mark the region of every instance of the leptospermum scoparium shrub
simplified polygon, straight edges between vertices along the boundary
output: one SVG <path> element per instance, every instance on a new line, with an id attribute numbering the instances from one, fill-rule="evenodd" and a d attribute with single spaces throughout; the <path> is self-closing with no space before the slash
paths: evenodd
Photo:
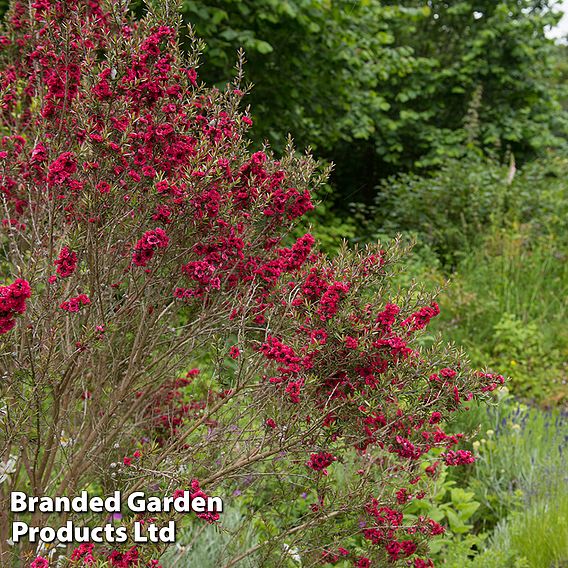
<path id="1" fill-rule="evenodd" d="M 198 84 L 198 46 L 186 56 L 179 52 L 176 7 L 166 1 L 140 22 L 129 21 L 126 2 L 38 1 L 13 3 L 0 39 L 1 131 L 0 165 L 2 212 L 0 261 L 1 517 L 0 553 L 3 566 L 21 560 L 25 566 L 82 566 L 101 560 L 112 566 L 157 566 L 164 545 L 121 546 L 83 543 L 78 548 L 9 543 L 9 494 L 16 489 L 38 496 L 127 493 L 137 490 L 163 496 L 185 488 L 194 494 L 221 495 L 230 507 L 230 491 L 242 481 L 260 494 L 282 482 L 289 490 L 274 493 L 268 503 L 276 517 L 305 491 L 312 503 L 305 513 L 274 526 L 257 545 L 226 559 L 229 567 L 253 554 L 261 565 L 279 565 L 285 550 L 297 550 L 307 566 L 347 558 L 360 567 L 400 562 L 429 567 L 427 540 L 444 529 L 427 517 L 409 524 L 403 517 L 406 502 L 424 495 L 437 464 L 430 464 L 422 477 L 420 466 L 431 447 L 443 447 L 442 459 L 449 465 L 469 464 L 474 457 L 458 448 L 459 436 L 445 434 L 440 425 L 472 397 L 484 398 L 503 378 L 469 371 L 461 355 L 442 347 L 422 352 L 414 338 L 439 311 L 435 301 L 415 291 L 398 292 L 391 281 L 401 253 L 396 246 L 342 253 L 332 261 L 318 253 L 310 233 L 287 245 L 285 240 L 298 218 L 313 208 L 311 193 L 324 180 L 312 159 L 288 153 L 279 161 L 266 150 L 251 152 L 245 138 L 252 121 L 240 109 L 243 94 L 238 82 L 221 91 Z M 31 513 L 26 520 L 32 525 L 105 524 L 101 516 Z M 223 524 L 222 515 L 192 515 L 186 522 Z M 125 512 L 121 523 L 130 524 L 136 517 Z M 169 514 L 157 513 L 156 520 L 165 523 Z M 196 360 L 204 362 L 200 372 L 192 369 Z"/>

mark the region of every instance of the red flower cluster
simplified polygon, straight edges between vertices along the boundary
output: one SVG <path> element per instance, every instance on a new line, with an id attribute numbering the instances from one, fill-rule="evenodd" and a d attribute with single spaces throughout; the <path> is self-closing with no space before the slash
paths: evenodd
<path id="1" fill-rule="evenodd" d="M 406 540 L 400 541 L 396 540 L 392 540 L 386 544 L 385 547 L 391 561 L 394 562 L 402 558 L 406 558 L 410 556 L 416 552 L 417 548 L 417 544 L 412 540 Z"/>
<path id="2" fill-rule="evenodd" d="M 451 450 L 440 456 L 443 457 L 446 464 L 450 466 L 464 465 L 473 463 L 475 462 L 475 458 L 471 452 L 466 450 Z"/>
<path id="3" fill-rule="evenodd" d="M 408 318 L 401 322 L 401 326 L 408 327 L 410 332 L 424 329 L 429 323 L 431 319 L 437 316 L 440 312 L 439 305 L 434 301 L 430 306 L 426 306 L 414 313 Z"/>
<path id="4" fill-rule="evenodd" d="M 418 532 L 424 535 L 431 536 L 442 534 L 444 529 L 437 521 L 420 516 L 415 525 L 408 527 L 403 526 L 403 513 L 386 506 L 379 506 L 378 499 L 372 499 L 365 507 L 366 512 L 372 517 L 375 526 L 363 530 L 363 536 L 375 545 L 383 545 L 390 561 L 394 562 L 412 556 L 418 549 L 417 541 L 410 539 L 400 539 L 401 533 L 412 534 Z M 429 566 L 429 560 L 424 560 L 424 566 Z"/>
<path id="5" fill-rule="evenodd" d="M 64 152 L 55 160 L 50 165 L 48 169 L 47 180 L 48 184 L 53 185 L 63 185 L 69 182 L 70 178 L 77 170 L 77 162 L 73 152 Z"/>
<path id="6" fill-rule="evenodd" d="M 149 230 L 139 239 L 134 248 L 132 259 L 133 264 L 137 266 L 145 267 L 152 258 L 156 250 L 166 248 L 169 243 L 169 239 L 164 230 L 160 228 L 156 228 L 155 230 Z"/>
<path id="7" fill-rule="evenodd" d="M 128 568 L 132 566 L 139 566 L 139 550 L 134 546 L 125 552 L 113 551 L 108 555 L 107 559 L 112 567 L 117 568 Z"/>
<path id="8" fill-rule="evenodd" d="M 325 471 L 325 468 L 329 466 L 332 463 L 338 459 L 330 453 L 326 452 L 320 452 L 318 453 L 312 453 L 309 460 L 306 465 L 315 471 Z"/>
<path id="9" fill-rule="evenodd" d="M 478 377 L 487 383 L 481 387 L 481 392 L 490 392 L 494 390 L 505 383 L 505 379 L 502 375 L 498 375 L 487 373 L 478 373 Z"/>
<path id="10" fill-rule="evenodd" d="M 387 303 L 385 307 L 382 311 L 378 313 L 376 319 L 376 323 L 380 324 L 383 331 L 389 333 L 393 324 L 395 323 L 397 317 L 400 312 L 400 308 L 394 304 Z"/>
<path id="11" fill-rule="evenodd" d="M 343 557 L 349 556 L 349 551 L 342 547 L 338 547 L 337 552 L 333 552 L 329 550 L 324 550 L 322 553 L 322 562 L 334 564 L 338 563 Z"/>
<path id="12" fill-rule="evenodd" d="M 337 312 L 339 308 L 339 302 L 349 290 L 349 284 L 342 282 L 334 282 L 329 285 L 321 297 L 319 304 L 318 312 L 322 321 L 330 320 Z"/>
<path id="13" fill-rule="evenodd" d="M 148 419 L 148 432 L 159 445 L 164 445 L 169 438 L 177 434 L 178 430 L 187 418 L 198 416 L 206 406 L 206 401 L 196 401 L 186 402 L 184 393 L 182 389 L 191 383 L 193 377 L 200 372 L 196 370 L 188 373 L 187 377 L 178 379 L 168 384 L 164 384 L 153 397 L 148 406 L 146 413 Z"/>
<path id="14" fill-rule="evenodd" d="M 96 560 L 94 556 L 94 543 L 84 543 L 72 551 L 71 558 L 72 561 L 81 560 L 83 565 L 95 564 Z"/>
<path id="15" fill-rule="evenodd" d="M 434 562 L 430 559 L 426 559 L 416 558 L 414 561 L 414 568 L 433 568 L 434 566 Z"/>
<path id="16" fill-rule="evenodd" d="M 0 286 L 0 334 L 4 334 L 10 331 L 15 325 L 15 316 L 22 314 L 26 311 L 26 300 L 31 297 L 31 289 L 29 284 L 26 280 L 18 279 L 8 286 Z"/>
<path id="17" fill-rule="evenodd" d="M 89 305 L 91 302 L 90 298 L 85 294 L 79 294 L 79 295 L 61 303 L 59 307 L 63 310 L 68 312 L 75 313 L 79 312 L 82 306 Z"/>
<path id="18" fill-rule="evenodd" d="M 193 261 L 182 266 L 182 272 L 191 279 L 197 282 L 202 286 L 203 290 L 216 289 L 220 289 L 220 281 L 219 277 L 214 277 L 215 270 L 215 266 L 205 261 Z"/>
<path id="19" fill-rule="evenodd" d="M 58 257 L 54 262 L 57 267 L 56 273 L 62 278 L 66 278 L 70 276 L 75 272 L 77 265 L 77 257 L 76 253 L 68 249 L 68 247 L 63 247 Z"/>
<path id="20" fill-rule="evenodd" d="M 141 566 L 141 560 L 139 551 L 135 545 L 125 552 L 114 550 L 109 553 L 105 554 L 106 561 L 114 568 L 122 568 L 137 567 Z M 94 565 L 98 562 L 104 559 L 95 555 L 94 543 L 83 543 L 72 551 L 70 559 L 74 565 L 78 560 L 82 566 L 89 566 Z M 162 568 L 157 560 L 151 560 L 145 565 L 149 568 Z"/>
<path id="21" fill-rule="evenodd" d="M 206 500 L 208 498 L 207 494 L 201 490 L 198 479 L 193 479 L 191 482 L 190 497 L 192 500 L 198 497 L 201 497 Z M 213 512 L 206 512 L 204 513 L 197 513 L 197 516 L 202 519 L 207 521 L 209 523 L 213 523 L 219 519 L 220 517 L 219 513 Z M 175 499 L 183 497 L 183 490 L 176 490 L 173 495 L 174 500 Z"/>

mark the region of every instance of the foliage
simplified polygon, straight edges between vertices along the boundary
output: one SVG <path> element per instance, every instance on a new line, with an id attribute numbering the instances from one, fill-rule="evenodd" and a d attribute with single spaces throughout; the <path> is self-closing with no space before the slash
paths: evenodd
<path id="1" fill-rule="evenodd" d="M 448 478 L 449 470 L 442 469 L 435 482 L 431 497 L 427 499 L 416 500 L 411 503 L 406 511 L 407 515 L 413 515 L 425 514 L 448 527 L 448 535 L 463 535 L 471 531 L 473 526 L 470 522 L 471 518 L 480 506 L 480 502 L 474 501 L 475 493 L 456 486 L 456 481 Z M 431 552 L 436 553 L 449 541 L 440 537 L 431 547 Z M 436 460 L 438 452 L 433 452 L 432 459 Z"/>
<path id="2" fill-rule="evenodd" d="M 292 235 L 297 237 L 307 231 L 313 234 L 321 248 L 328 254 L 333 256 L 338 252 L 345 241 L 351 244 L 361 241 L 360 226 L 356 218 L 339 213 L 334 206 L 334 192 L 332 187 L 327 183 L 320 188 L 317 195 L 316 207 L 302 218 Z M 388 238 L 378 239 L 384 242 L 388 242 Z"/>
<path id="3" fill-rule="evenodd" d="M 568 158 L 562 154 L 551 154 L 545 159 L 534 161 L 517 172 L 512 155 L 506 167 L 495 160 L 481 156 L 478 149 L 472 149 L 458 159 L 449 159 L 429 175 L 415 173 L 403 174 L 384 181 L 378 190 L 374 206 L 362 209 L 365 230 L 368 240 L 379 234 L 393 235 L 398 232 L 415 234 L 421 246 L 426 245 L 435 252 L 447 269 L 454 268 L 459 261 L 482 247 L 484 240 L 495 230 L 505 229 L 511 232 L 522 232 L 525 238 L 539 242 L 544 237 L 563 250 L 567 246 L 568 193 L 564 175 L 568 164 Z"/>
<path id="4" fill-rule="evenodd" d="M 565 364 L 568 342 L 564 323 L 567 309 L 566 298 L 568 279 L 565 260 L 566 249 L 551 239 L 545 238 L 533 242 L 522 229 L 518 233 L 501 230 L 487 237 L 484 246 L 471 254 L 460 263 L 449 287 L 441 298 L 443 320 L 439 323 L 446 337 L 468 348 L 474 361 L 484 361 L 495 369 L 506 369 L 512 380 L 512 385 L 517 395 L 548 402 L 561 402 L 566 396 L 566 371 Z"/>
<path id="5" fill-rule="evenodd" d="M 474 248 L 482 239 L 486 227 L 502 221 L 509 188 L 506 181 L 507 169 L 493 161 L 472 153 L 468 158 L 450 159 L 431 175 L 405 174 L 386 180 L 377 193 L 376 206 L 369 208 L 369 234 L 379 231 L 388 234 L 407 232 L 417 235 L 420 242 L 426 244 L 436 253 L 443 263 L 450 266 Z"/>
<path id="6" fill-rule="evenodd" d="M 566 478 L 557 481 L 558 485 L 549 487 L 547 496 L 542 500 L 537 500 L 530 506 L 523 511 L 516 512 L 509 521 L 498 529 L 487 552 L 481 555 L 476 566 L 506 566 L 500 558 L 501 564 L 493 564 L 487 559 L 508 557 L 508 565 L 516 567 L 538 568 L 542 566 L 563 566 L 568 558 L 568 533 L 567 529 L 568 509 L 568 496 L 565 490 Z"/>
<path id="7" fill-rule="evenodd" d="M 566 492 L 566 457 L 563 447 L 568 430 L 565 411 L 556 410 L 547 412 L 516 403 L 505 395 L 505 403 L 496 408 L 477 408 L 468 414 L 462 414 L 455 427 L 472 426 L 471 420 L 480 422 L 480 431 L 471 445 L 479 457 L 474 467 L 462 472 L 456 481 L 473 493 L 480 506 L 474 517 L 475 529 L 466 537 L 452 540 L 441 556 L 442 565 L 481 567 L 489 566 L 519 568 L 523 567 L 560 566 L 568 560 L 566 524 L 567 507 Z"/>

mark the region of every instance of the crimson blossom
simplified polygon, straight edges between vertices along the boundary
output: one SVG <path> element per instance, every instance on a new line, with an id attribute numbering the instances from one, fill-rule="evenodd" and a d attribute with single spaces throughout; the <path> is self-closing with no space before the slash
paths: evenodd
<path id="1" fill-rule="evenodd" d="M 297 550 L 306 564 L 346 560 L 359 567 L 397 565 L 431 566 L 427 542 L 445 529 L 431 519 L 405 517 L 407 503 L 426 496 L 442 462 L 449 466 L 469 465 L 475 457 L 458 447 L 464 435 L 447 433 L 446 425 L 473 400 L 487 400 L 504 378 L 470 370 L 464 354 L 437 341 L 431 349 L 422 349 L 419 335 L 440 310 L 434 298 L 416 288 L 400 290 L 394 276 L 404 252 L 397 243 L 341 252 L 331 260 L 319 251 L 313 234 L 291 237 L 302 218 L 314 208 L 314 194 L 327 174 L 309 155 L 296 155 L 291 145 L 280 159 L 266 147 L 251 149 L 246 134 L 253 124 L 241 101 L 246 93 L 239 64 L 236 79 L 223 89 L 209 88 L 198 81 L 200 42 L 189 37 L 187 51 L 181 52 L 175 2 L 155 2 L 145 18 L 136 22 L 120 0 L 14 0 L 0 35 L 0 191 L 3 217 L 0 232 L 0 366 L 2 370 L 0 452 L 8 481 L 0 486 L 0 561 L 3 566 L 23 559 L 38 568 L 64 557 L 73 565 L 157 566 L 165 545 L 83 543 L 76 548 L 52 547 L 38 555 L 35 544 L 9 545 L 9 489 L 41 495 L 75 495 L 85 488 L 104 497 L 117 490 L 172 495 L 187 489 L 195 496 L 220 495 L 243 513 L 242 532 L 257 530 L 256 543 L 243 551 L 235 534 L 225 562 L 230 567 L 250 556 L 262 567 L 279 563 L 283 550 Z M 224 524 L 223 515 L 206 513 L 178 518 L 180 530 Z M 59 525 L 61 517 L 35 512 L 24 517 L 30 525 Z M 77 524 L 104 525 L 105 516 L 71 516 Z M 124 511 L 121 523 L 151 522 Z M 152 521 L 166 523 L 169 514 L 160 513 Z"/>

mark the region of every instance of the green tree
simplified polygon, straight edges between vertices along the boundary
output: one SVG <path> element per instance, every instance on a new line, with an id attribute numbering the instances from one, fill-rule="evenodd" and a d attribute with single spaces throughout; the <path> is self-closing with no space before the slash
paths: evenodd
<path id="1" fill-rule="evenodd" d="M 238 48 L 244 47 L 248 61 L 245 73 L 254 86 L 249 99 L 254 108 L 259 140 L 266 139 L 280 149 L 291 132 L 299 146 L 312 145 L 318 155 L 336 163 L 334 180 L 346 200 L 373 198 L 377 180 L 398 172 L 439 165 L 447 156 L 459 157 L 468 138 L 463 126 L 475 92 L 482 93 L 478 111 L 480 147 L 504 154 L 510 148 L 520 163 L 532 158 L 543 148 L 560 144 L 566 128 L 557 93 L 556 69 L 553 63 L 556 47 L 544 34 L 545 26 L 554 24 L 557 17 L 551 10 L 555 0 L 491 0 L 452 2 L 405 0 L 400 1 L 298 0 L 184 0 L 183 16 L 206 42 L 206 81 L 224 83 L 231 75 Z"/>

